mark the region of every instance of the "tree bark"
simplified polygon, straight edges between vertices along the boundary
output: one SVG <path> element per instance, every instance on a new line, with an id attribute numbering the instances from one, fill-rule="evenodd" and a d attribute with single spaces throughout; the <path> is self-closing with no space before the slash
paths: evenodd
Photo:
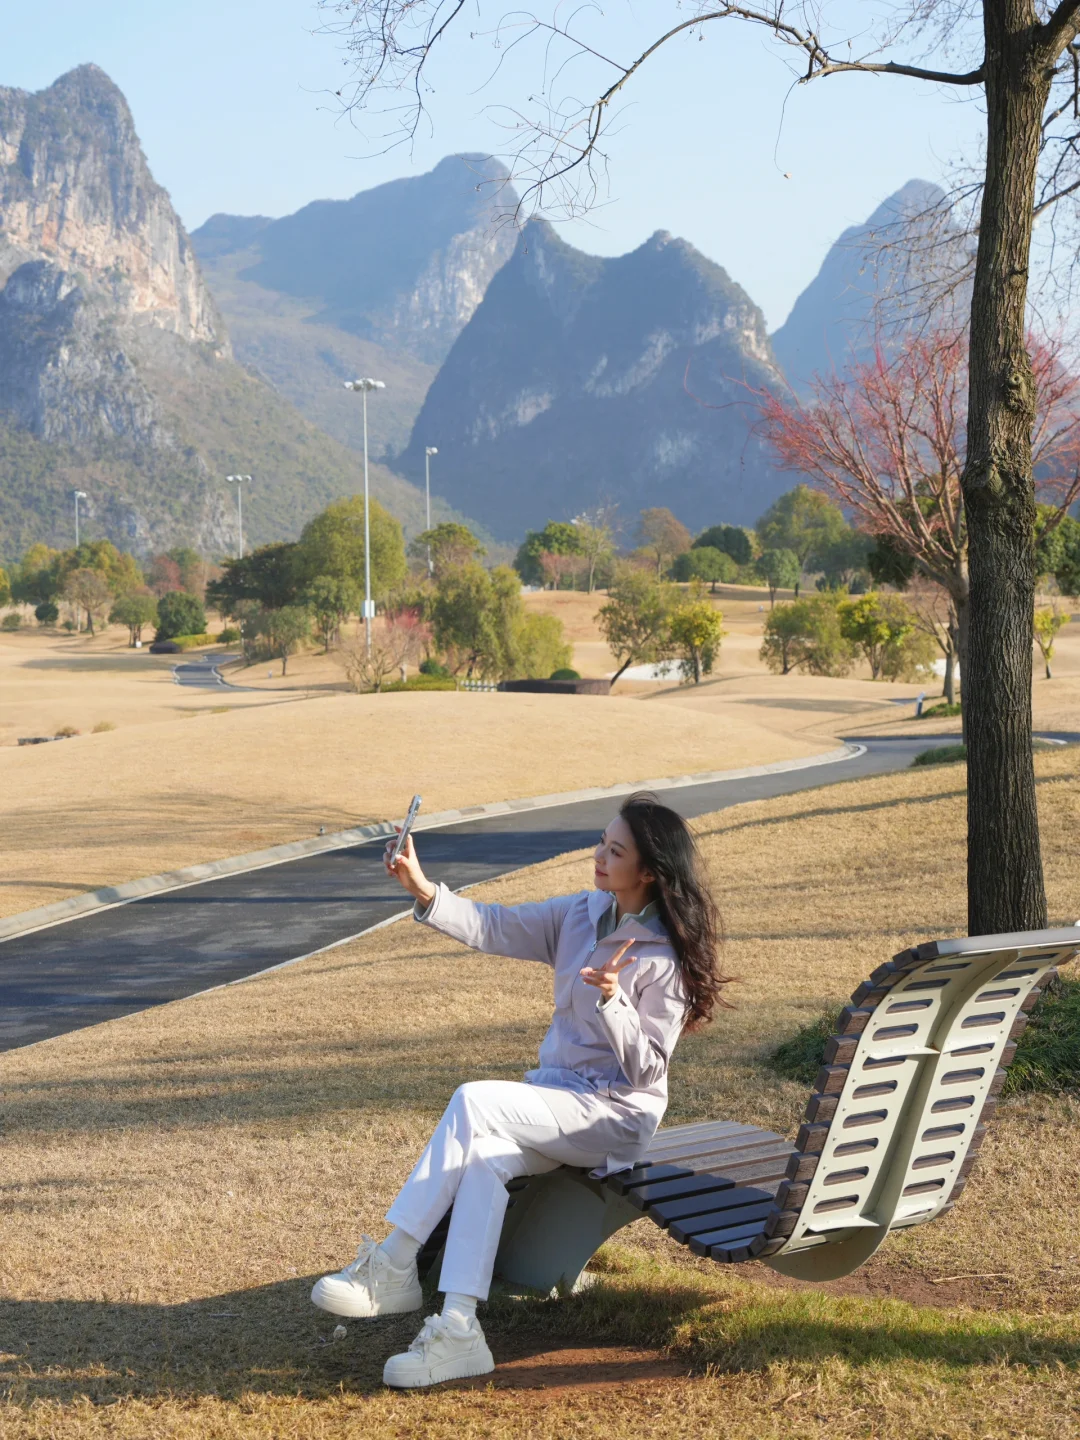
<path id="1" fill-rule="evenodd" d="M 1033 0 L 984 0 L 987 157 L 971 312 L 967 461 L 962 480 L 969 539 L 970 617 L 966 658 L 962 654 L 965 740 L 968 748 L 968 924 L 973 935 L 1043 928 L 1046 912 L 1031 744 L 1031 652 L 1033 631 L 1035 502 L 1031 450 L 1036 390 L 1025 340 L 1029 253 L 1041 119 L 1049 96 L 1050 70 L 1043 56 Z"/>

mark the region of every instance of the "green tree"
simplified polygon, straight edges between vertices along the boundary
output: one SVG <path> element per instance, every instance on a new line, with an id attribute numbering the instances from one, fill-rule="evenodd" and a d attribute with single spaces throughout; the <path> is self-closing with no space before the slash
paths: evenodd
<path id="1" fill-rule="evenodd" d="M 142 587 L 144 580 L 141 570 L 132 554 L 120 551 L 112 542 L 105 539 L 84 541 L 77 548 L 63 552 L 59 558 L 59 570 L 65 577 L 76 569 L 92 569 L 100 573 L 105 579 L 111 595 L 116 597 Z"/>
<path id="2" fill-rule="evenodd" d="M 332 644 L 337 643 L 342 625 L 350 614 L 357 613 L 360 607 L 361 597 L 358 587 L 351 581 L 323 575 L 315 577 L 308 585 L 303 594 L 304 603 L 314 617 L 316 637 L 323 644 L 324 653 L 328 653 Z"/>
<path id="3" fill-rule="evenodd" d="M 837 605 L 831 597 L 824 595 L 775 605 L 766 619 L 760 657 L 771 671 L 785 675 L 799 668 L 816 675 L 837 676 L 846 674 L 852 666 L 852 647 L 842 635 Z"/>
<path id="4" fill-rule="evenodd" d="M 716 584 L 733 581 L 738 573 L 739 566 L 728 553 L 712 547 L 693 547 L 677 556 L 671 570 L 671 577 L 678 582 L 697 580 L 708 582 L 715 594 Z"/>
<path id="5" fill-rule="evenodd" d="M 277 609 L 263 610 L 255 619 L 255 633 L 264 637 L 270 654 L 282 661 L 281 675 L 286 676 L 288 658 L 310 634 L 310 614 L 301 605 L 287 605 Z M 162 604 L 172 596 L 165 596 Z"/>
<path id="6" fill-rule="evenodd" d="M 16 573 L 12 576 L 12 598 L 20 602 L 36 605 L 56 600 L 61 588 L 58 575 L 59 552 L 40 542 L 32 546 L 24 555 Z"/>
<path id="7" fill-rule="evenodd" d="M 557 616 L 526 612 L 522 616 L 514 635 L 514 678 L 547 678 L 555 671 L 570 667 L 573 658 L 571 645 L 567 642 L 562 621 Z"/>
<path id="8" fill-rule="evenodd" d="M 59 609 L 55 602 L 50 600 L 39 603 L 35 608 L 34 615 L 40 625 L 47 626 L 54 625 L 59 618 Z"/>
<path id="9" fill-rule="evenodd" d="M 275 542 L 258 548 L 242 558 L 232 558 L 224 560 L 221 575 L 206 586 L 206 602 L 230 617 L 239 617 L 241 607 L 253 604 L 263 609 L 278 609 L 296 603 L 301 589 L 299 578 L 299 546 L 294 542 Z"/>
<path id="10" fill-rule="evenodd" d="M 587 593 L 592 594 L 596 587 L 598 570 L 602 567 L 607 568 L 615 553 L 614 539 L 610 518 L 613 512 L 609 507 L 599 507 L 594 510 L 585 512 L 575 518 L 574 527 L 577 533 L 581 553 L 585 561 Z"/>
<path id="11" fill-rule="evenodd" d="M 658 663 L 671 654 L 670 621 L 677 595 L 673 588 L 645 571 L 627 568 L 619 573 L 608 592 L 609 598 L 598 614 L 598 623 L 618 667 L 613 677 L 613 684 L 630 665 Z"/>
<path id="12" fill-rule="evenodd" d="M 156 625 L 158 621 L 158 602 L 151 592 L 145 590 L 121 596 L 115 603 L 109 616 L 109 622 L 126 626 L 129 631 L 129 643 L 132 648 L 141 640 L 143 626 Z"/>
<path id="13" fill-rule="evenodd" d="M 712 673 L 723 635 L 722 615 L 706 597 L 702 586 L 698 582 L 687 597 L 671 613 L 669 632 L 673 652 L 680 657 L 680 666 L 684 679 L 699 685 L 703 675 Z"/>
<path id="14" fill-rule="evenodd" d="M 1051 665 L 1056 637 L 1059 630 L 1069 622 L 1070 616 L 1050 607 L 1045 607 L 1034 610 L 1034 637 L 1043 658 L 1046 680 L 1053 679 Z"/>
<path id="15" fill-rule="evenodd" d="M 409 544 L 409 553 L 414 557 L 426 560 L 430 557 L 431 573 L 437 580 L 450 568 L 477 560 L 486 554 L 486 549 L 468 527 L 456 522 L 443 522 L 420 534 Z"/>
<path id="16" fill-rule="evenodd" d="M 170 591 L 157 601 L 158 617 L 155 639 L 159 641 L 169 640 L 179 636 L 206 634 L 206 617 L 203 603 L 195 596 L 182 591 Z"/>
<path id="17" fill-rule="evenodd" d="M 431 620 L 436 647 L 447 656 L 451 673 L 457 675 L 464 669 L 467 678 L 472 678 L 475 672 L 483 678 L 492 677 L 506 669 L 509 660 L 505 642 L 506 637 L 492 575 L 476 562 L 450 569 L 438 583 L 431 607 Z M 513 581 L 520 587 L 516 574 Z"/>
<path id="18" fill-rule="evenodd" d="M 778 590 L 793 588 L 797 596 L 801 569 L 799 559 L 796 553 L 789 549 L 766 549 L 755 562 L 755 569 L 768 586 L 770 598 L 770 609 L 775 605 L 775 597 Z"/>
<path id="19" fill-rule="evenodd" d="M 1039 505 L 1036 530 L 1035 566 L 1037 575 L 1053 575 L 1063 595 L 1080 595 L 1080 521 L 1070 516 L 1063 517 L 1058 524 L 1051 526 L 1046 522 L 1057 513 L 1054 506 Z"/>
<path id="20" fill-rule="evenodd" d="M 815 557 L 815 563 L 822 573 L 827 589 L 850 589 L 861 577 L 864 588 L 869 555 L 872 544 L 869 538 L 850 526 L 846 526 L 844 531 L 820 547 Z"/>
<path id="21" fill-rule="evenodd" d="M 717 525 L 707 529 L 694 539 L 692 549 L 704 548 L 716 549 L 730 556 L 738 566 L 747 566 L 753 562 L 755 549 L 753 532 L 743 527 L 728 525 Z"/>
<path id="22" fill-rule="evenodd" d="M 793 552 L 799 561 L 800 573 L 815 567 L 830 544 L 843 537 L 849 528 L 839 507 L 823 495 L 804 484 L 800 484 L 778 498 L 758 521 L 756 530 L 761 546 L 767 550 L 785 550 Z M 795 586 L 798 595 L 798 579 Z"/>
<path id="23" fill-rule="evenodd" d="M 95 632 L 95 619 L 102 619 L 107 612 L 113 596 L 105 576 L 98 568 L 80 567 L 68 572 L 65 578 L 63 594 L 66 599 L 85 613 L 87 629 L 92 636 Z"/>
<path id="24" fill-rule="evenodd" d="M 12 593 L 11 586 L 8 575 L 4 569 L 0 566 L 0 604 L 6 604 L 10 602 L 12 598 Z"/>
<path id="25" fill-rule="evenodd" d="M 857 650 L 861 651 L 870 666 L 872 679 L 876 680 L 881 677 L 883 663 L 890 650 L 895 651 L 916 628 L 916 618 L 910 607 L 900 596 L 869 592 L 861 597 L 841 601 L 838 607 L 841 633 Z"/>
<path id="26" fill-rule="evenodd" d="M 364 502 L 362 496 L 353 496 L 333 503 L 304 526 L 297 550 L 297 578 L 302 586 L 320 575 L 351 581 L 363 592 L 365 587 L 364 534 Z M 370 517 L 371 593 L 378 600 L 406 579 L 407 567 L 401 524 L 373 499 Z"/>
<path id="27" fill-rule="evenodd" d="M 524 584 L 543 586 L 546 582 L 541 558 L 544 554 L 557 555 L 582 555 L 581 539 L 576 525 L 566 522 L 549 521 L 543 530 L 527 532 L 525 539 L 520 546 L 514 561 L 514 567 Z"/>
<path id="28" fill-rule="evenodd" d="M 691 537 L 689 531 L 667 507 L 654 507 L 641 510 L 638 527 L 638 539 L 641 547 L 649 553 L 655 561 L 657 579 L 661 576 L 677 556 L 691 547 Z"/>

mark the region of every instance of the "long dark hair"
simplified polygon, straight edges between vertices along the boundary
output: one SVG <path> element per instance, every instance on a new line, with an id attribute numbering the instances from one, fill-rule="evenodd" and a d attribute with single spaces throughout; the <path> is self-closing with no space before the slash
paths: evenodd
<path id="1" fill-rule="evenodd" d="M 632 833 L 642 866 L 655 877 L 654 897 L 659 916 L 669 934 L 687 992 L 687 1028 L 696 1028 L 709 1022 L 716 1007 L 732 1008 L 721 995 L 721 988 L 731 979 L 719 973 L 718 948 L 723 939 L 719 912 L 709 889 L 696 840 L 685 820 L 647 791 L 629 795 L 619 811 Z"/>

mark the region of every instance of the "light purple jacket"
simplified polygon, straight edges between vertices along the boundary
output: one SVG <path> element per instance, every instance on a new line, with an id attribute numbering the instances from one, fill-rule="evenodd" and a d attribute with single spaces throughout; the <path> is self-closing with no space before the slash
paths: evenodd
<path id="1" fill-rule="evenodd" d="M 590 891 L 512 907 L 476 903 L 440 884 L 427 910 L 414 912 L 420 921 L 478 951 L 545 963 L 553 968 L 555 1013 L 539 1052 L 539 1068 L 526 1074 L 526 1083 L 553 1088 L 555 1111 L 567 1138 L 592 1151 L 607 1151 L 609 1170 L 632 1165 L 648 1145 L 666 1109 L 668 1063 L 686 1019 L 686 991 L 669 937 L 657 919 L 644 924 L 628 917 L 606 939 L 597 940 L 597 924 L 615 900 L 603 891 Z M 579 972 L 585 965 L 598 966 L 629 938 L 634 942 L 626 957 L 637 961 L 619 973 L 619 991 L 610 1002 L 600 1003 L 597 990 L 584 984 Z"/>

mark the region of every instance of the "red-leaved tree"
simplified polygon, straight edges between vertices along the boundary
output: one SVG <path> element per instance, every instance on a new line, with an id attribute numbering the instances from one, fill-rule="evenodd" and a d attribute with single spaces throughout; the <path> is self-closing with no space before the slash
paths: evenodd
<path id="1" fill-rule="evenodd" d="M 803 406 L 769 392 L 761 396 L 761 428 L 774 447 L 783 466 L 808 478 L 844 507 L 858 527 L 913 563 L 915 571 L 946 590 L 953 610 L 961 674 L 967 658 L 969 605 L 968 536 L 961 482 L 966 460 L 968 372 L 966 335 L 953 332 L 936 332 L 909 338 L 892 354 L 879 346 L 872 362 L 851 365 L 842 375 L 814 378 L 812 402 Z M 1028 338 L 1038 398 L 1032 448 L 1038 498 L 1054 507 L 1047 524 L 1056 525 L 1080 493 L 1080 378 L 1063 365 L 1059 347 Z"/>

